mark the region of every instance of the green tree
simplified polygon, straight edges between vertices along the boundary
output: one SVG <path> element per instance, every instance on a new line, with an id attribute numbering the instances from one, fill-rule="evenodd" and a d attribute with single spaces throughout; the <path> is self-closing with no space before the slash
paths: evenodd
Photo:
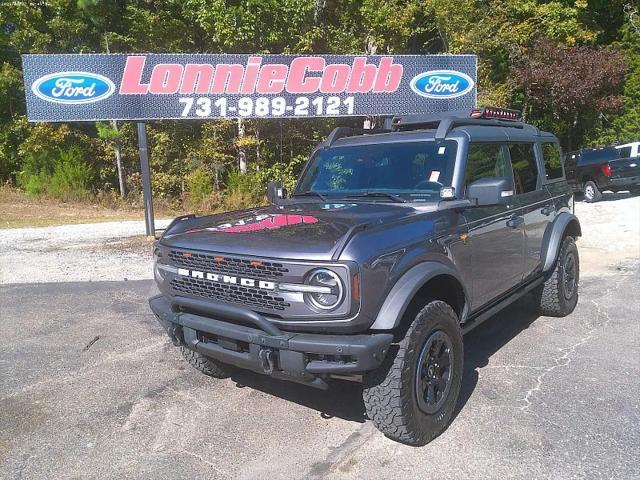
<path id="1" fill-rule="evenodd" d="M 640 30 L 637 30 L 630 24 L 625 27 L 622 39 L 617 45 L 626 55 L 628 69 L 622 94 L 622 108 L 618 111 L 609 116 L 601 117 L 604 125 L 595 133 L 596 143 L 608 145 L 640 140 Z"/>
<path id="2" fill-rule="evenodd" d="M 34 125 L 26 122 L 20 55 L 24 53 L 73 53 L 110 52 L 313 53 L 470 53 L 479 55 L 479 101 L 484 104 L 525 106 L 528 120 L 556 132 L 577 147 L 589 141 L 616 142 L 639 138 L 640 54 L 637 30 L 631 26 L 631 11 L 638 8 L 637 0 L 482 0 L 453 2 L 446 0 L 160 0 L 50 0 L 38 2 L 0 2 L 0 181 L 20 181 L 21 173 L 44 162 L 50 176 L 58 154 L 74 144 L 92 170 L 90 190 L 110 190 L 119 184 L 114 163 L 114 132 L 95 124 Z M 200 192 L 207 192 L 206 181 L 211 181 L 215 190 L 223 190 L 229 183 L 240 193 L 248 184 L 259 193 L 267 180 L 284 180 L 290 187 L 311 149 L 336 125 L 362 125 L 362 119 L 244 120 L 244 136 L 239 139 L 235 121 L 167 121 L 150 123 L 148 129 L 154 186 L 161 197 L 176 198 L 197 183 Z M 625 77 L 593 91 L 594 100 L 577 100 L 568 83 L 555 93 L 569 68 L 556 62 L 556 53 L 545 59 L 534 47 L 541 39 L 562 49 L 615 46 L 624 52 L 628 69 Z M 122 170 L 128 174 L 129 188 L 138 185 L 137 133 L 134 122 L 123 122 L 118 125 Z M 618 56 L 596 54 L 578 70 L 588 79 Z M 235 177 L 238 149 L 245 151 L 251 178 L 244 180 Z M 536 62 L 541 88 L 513 75 Z M 553 75 L 548 73 L 548 63 L 556 64 Z M 556 83 L 549 83 L 549 76 L 559 77 Z M 197 169 L 202 175 L 186 178 Z M 576 106 L 562 105 L 569 98 Z M 238 203 L 245 195 L 236 195 Z M 573 115 L 578 110 L 578 123 Z"/>
<path id="3" fill-rule="evenodd" d="M 550 127 L 560 138 L 565 148 L 570 150 L 580 147 L 590 131 L 594 129 L 602 112 L 615 111 L 622 107 L 624 100 L 618 94 L 624 79 L 626 68 L 624 54 L 617 49 L 585 46 L 575 47 L 559 47 L 548 41 L 537 43 L 513 70 L 512 75 L 518 90 L 522 95 L 521 99 L 525 115 L 542 126 Z"/>

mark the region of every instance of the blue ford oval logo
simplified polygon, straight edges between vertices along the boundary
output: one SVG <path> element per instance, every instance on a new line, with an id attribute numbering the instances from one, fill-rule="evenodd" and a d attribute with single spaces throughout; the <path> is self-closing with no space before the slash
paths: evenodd
<path id="1" fill-rule="evenodd" d="M 474 80 L 466 74 L 452 70 L 432 70 L 418 75 L 413 78 L 410 83 L 411 89 L 417 94 L 428 98 L 447 99 L 459 97 L 471 91 L 475 84 Z"/>
<path id="2" fill-rule="evenodd" d="M 34 94 L 44 100 L 51 102 L 67 104 L 82 104 L 96 102 L 107 98 L 113 94 L 115 90 L 115 86 L 111 80 L 101 75 L 85 72 L 64 72 L 47 75 L 39 78 L 33 83 L 31 88 Z"/>

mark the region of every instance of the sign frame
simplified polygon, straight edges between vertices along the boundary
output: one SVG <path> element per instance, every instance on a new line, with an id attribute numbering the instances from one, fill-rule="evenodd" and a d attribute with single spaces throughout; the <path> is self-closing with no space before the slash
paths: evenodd
<path id="1" fill-rule="evenodd" d="M 475 107 L 477 96 L 477 57 L 473 55 L 327 55 L 129 54 L 28 54 L 22 56 L 28 119 L 33 122 L 200 120 L 228 118 L 314 118 L 378 116 L 443 112 Z"/>

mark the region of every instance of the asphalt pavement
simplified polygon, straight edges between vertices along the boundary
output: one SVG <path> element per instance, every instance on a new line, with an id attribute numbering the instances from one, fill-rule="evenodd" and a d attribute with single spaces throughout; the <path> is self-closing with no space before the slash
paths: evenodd
<path id="1" fill-rule="evenodd" d="M 530 298 L 525 298 L 465 336 L 465 372 L 458 410 L 449 429 L 426 447 L 414 448 L 395 443 L 382 436 L 365 417 L 360 385 L 339 380 L 326 392 L 245 372 L 223 381 L 205 377 L 185 363 L 152 317 L 145 301 L 154 290 L 151 280 L 0 285 L 0 478 L 171 478 L 362 478 L 366 479 L 599 478 L 640 478 L 640 434 L 640 312 L 638 262 L 624 262 L 602 274 L 582 277 L 577 311 L 564 319 L 536 317 Z"/>

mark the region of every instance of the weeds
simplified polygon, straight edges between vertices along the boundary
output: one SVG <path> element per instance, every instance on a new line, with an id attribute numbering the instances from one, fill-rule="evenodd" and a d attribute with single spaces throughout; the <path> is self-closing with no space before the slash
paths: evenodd
<path id="1" fill-rule="evenodd" d="M 24 189 L 27 195 L 34 196 L 44 195 L 64 201 L 76 201 L 87 200 L 91 194 L 91 186 L 95 178 L 95 173 L 92 167 L 82 159 L 83 153 L 79 147 L 73 146 L 52 152 L 42 151 L 31 153 L 28 157 L 19 176 L 19 183 Z"/>

